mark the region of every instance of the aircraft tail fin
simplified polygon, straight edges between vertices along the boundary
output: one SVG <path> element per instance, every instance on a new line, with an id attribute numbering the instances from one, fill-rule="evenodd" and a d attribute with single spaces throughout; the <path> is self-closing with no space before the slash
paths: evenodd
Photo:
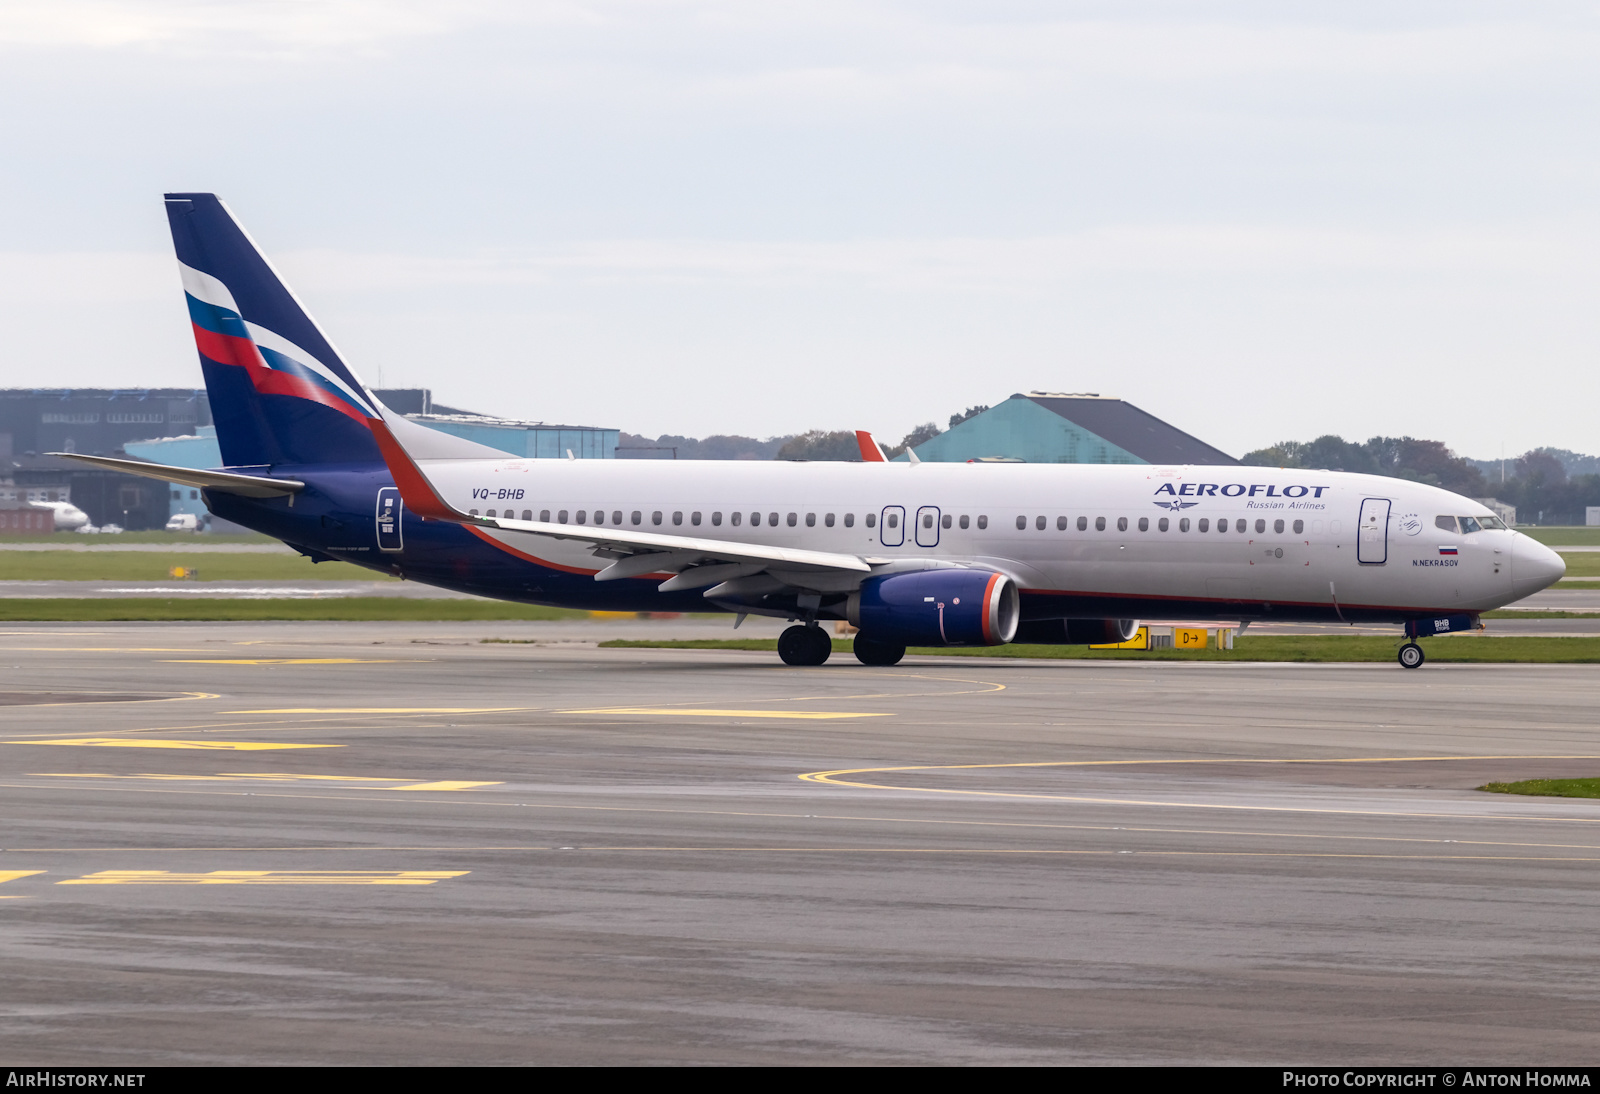
<path id="1" fill-rule="evenodd" d="M 214 194 L 170 193 L 164 199 L 224 464 L 233 466 L 374 461 L 381 458 L 366 421 L 380 415 L 379 406 L 227 208 Z"/>
<path id="2" fill-rule="evenodd" d="M 172 193 L 165 195 L 166 208 L 224 464 L 231 466 L 380 462 L 383 456 L 368 423 L 385 420 L 418 458 L 505 458 L 504 452 L 420 426 L 389 410 L 367 389 L 223 202 L 210 193 Z"/>

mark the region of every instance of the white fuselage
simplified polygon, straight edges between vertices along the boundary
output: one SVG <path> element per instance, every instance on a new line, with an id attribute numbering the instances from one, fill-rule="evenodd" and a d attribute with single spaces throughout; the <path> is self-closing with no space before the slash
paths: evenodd
<path id="1" fill-rule="evenodd" d="M 1330 609 L 1477 613 L 1518 599 L 1559 579 L 1564 565 L 1555 553 L 1513 530 L 1464 531 L 1442 518 L 1493 518 L 1486 506 L 1440 489 L 1393 478 L 1331 472 L 1237 466 L 1158 466 L 547 460 L 425 460 L 426 473 L 451 504 L 471 513 L 860 555 L 875 566 L 922 561 L 983 566 L 1013 577 L 1025 595 L 1216 606 L 1219 614 L 1251 616 L 1241 605 L 1258 604 L 1274 618 L 1325 618 Z M 595 573 L 607 564 L 582 543 L 497 531 L 494 540 L 562 569 Z"/>

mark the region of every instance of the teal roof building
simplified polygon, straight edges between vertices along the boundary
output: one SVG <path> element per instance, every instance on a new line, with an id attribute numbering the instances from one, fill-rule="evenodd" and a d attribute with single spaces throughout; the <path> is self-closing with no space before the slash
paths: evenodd
<path id="1" fill-rule="evenodd" d="M 1238 460 L 1121 399 L 1083 393 L 1035 392 L 1015 394 L 1004 402 L 963 421 L 912 449 L 920 460 L 928 462 L 959 462 L 982 461 L 1085 464 L 1236 465 Z"/>

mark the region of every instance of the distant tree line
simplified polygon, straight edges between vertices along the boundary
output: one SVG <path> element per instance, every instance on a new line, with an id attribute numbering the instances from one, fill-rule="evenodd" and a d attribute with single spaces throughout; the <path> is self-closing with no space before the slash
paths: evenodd
<path id="1" fill-rule="evenodd" d="M 1493 497 L 1517 507 L 1519 524 L 1584 524 L 1586 506 L 1600 506 L 1600 460 L 1559 449 L 1537 448 L 1505 463 L 1502 482 L 1499 461 L 1478 461 L 1457 456 L 1443 442 L 1405 437 L 1374 437 L 1363 443 L 1349 442 L 1336 435 L 1325 435 L 1309 442 L 1285 441 L 1244 455 L 1241 462 L 1250 465 L 1322 469 L 1383 475 L 1434 485 L 1472 498 Z"/>

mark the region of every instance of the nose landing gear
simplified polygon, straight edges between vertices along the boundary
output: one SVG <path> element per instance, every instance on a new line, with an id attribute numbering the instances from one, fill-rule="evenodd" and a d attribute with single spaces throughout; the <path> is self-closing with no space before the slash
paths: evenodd
<path id="1" fill-rule="evenodd" d="M 827 661 L 832 652 L 832 640 L 822 628 L 813 624 L 792 626 L 783 631 L 778 640 L 777 649 L 782 661 L 790 666 L 819 666 Z"/>
<path id="2" fill-rule="evenodd" d="M 1421 646 L 1414 642 L 1407 642 L 1399 648 L 1398 659 L 1401 666 L 1407 669 L 1414 669 L 1420 667 L 1425 662 L 1425 655 Z"/>

